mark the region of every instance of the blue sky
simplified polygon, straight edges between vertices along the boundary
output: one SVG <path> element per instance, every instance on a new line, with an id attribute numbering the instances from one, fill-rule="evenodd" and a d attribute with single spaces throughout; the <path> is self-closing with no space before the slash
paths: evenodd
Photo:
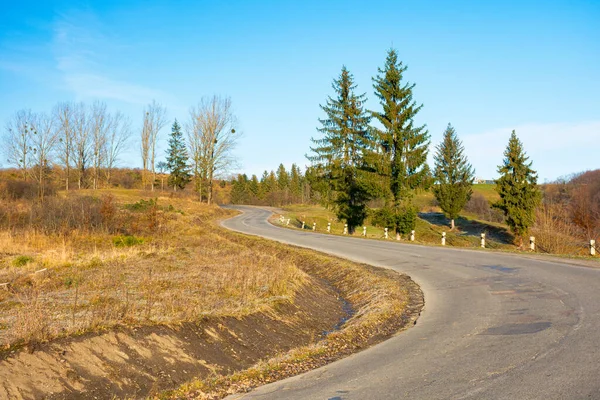
<path id="1" fill-rule="evenodd" d="M 189 108 L 205 96 L 216 94 L 231 96 L 243 135 L 236 152 L 246 173 L 257 173 L 295 162 L 303 166 L 321 114 L 319 107 L 331 93 L 331 82 L 344 64 L 354 74 L 359 91 L 367 93 L 370 108 L 377 107 L 370 79 L 384 62 L 387 49 L 393 46 L 409 69 L 405 77 L 415 84 L 414 99 L 425 105 L 416 122 L 427 124 L 434 148 L 448 122 L 453 124 L 479 177 L 493 178 L 512 129 L 516 130 L 543 181 L 586 169 L 600 169 L 600 1 L 343 1 L 105 1 L 4 2 L 0 16 L 0 127 L 19 108 L 48 112 L 57 101 L 105 101 L 112 110 L 121 110 L 131 117 L 134 133 L 129 152 L 123 155 L 121 165 L 139 166 L 138 140 L 143 106 L 154 99 L 167 106 L 169 118 L 186 122 Z M 165 149 L 168 127 L 162 133 L 161 149 Z"/>

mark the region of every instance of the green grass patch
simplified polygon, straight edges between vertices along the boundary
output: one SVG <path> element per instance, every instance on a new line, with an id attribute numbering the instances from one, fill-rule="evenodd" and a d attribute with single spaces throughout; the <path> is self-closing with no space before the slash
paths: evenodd
<path id="1" fill-rule="evenodd" d="M 149 209 L 157 206 L 157 199 L 152 199 L 146 200 L 142 199 L 134 203 L 124 204 L 124 208 L 130 211 L 138 212 L 145 211 Z"/>
<path id="2" fill-rule="evenodd" d="M 20 255 L 22 256 L 17 256 L 14 260 L 13 258 L 12 265 L 15 267 L 22 267 L 34 261 L 34 258 L 30 256 L 24 255 Z"/>
<path id="3" fill-rule="evenodd" d="M 128 236 L 118 236 L 113 238 L 112 241 L 114 246 L 119 247 L 130 247 L 144 243 L 144 239 L 143 238 L 139 238 L 131 235 L 126 235 Z"/>

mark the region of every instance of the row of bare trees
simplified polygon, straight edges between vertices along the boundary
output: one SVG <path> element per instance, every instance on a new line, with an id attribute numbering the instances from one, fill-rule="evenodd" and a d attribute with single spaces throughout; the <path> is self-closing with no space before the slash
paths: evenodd
<path id="1" fill-rule="evenodd" d="M 18 168 L 24 180 L 34 179 L 39 189 L 39 194 L 42 199 L 47 180 L 54 167 L 59 167 L 66 191 L 74 182 L 79 189 L 89 187 L 96 189 L 104 185 L 109 186 L 112 172 L 131 135 L 131 122 L 120 112 L 109 112 L 105 103 L 97 101 L 89 105 L 84 103 L 66 102 L 56 104 L 50 113 L 19 110 L 11 116 L 7 123 L 3 139 L 5 155 L 9 164 Z M 213 202 L 213 183 L 216 178 L 222 177 L 237 164 L 232 152 L 240 135 L 230 97 L 215 96 L 205 97 L 194 107 L 190 109 L 188 121 L 185 125 L 187 152 L 196 190 L 201 201 Z M 154 190 L 156 181 L 157 149 L 161 131 L 167 123 L 167 109 L 155 100 L 144 108 L 139 142 L 142 161 L 142 187 Z"/>
<path id="2" fill-rule="evenodd" d="M 50 113 L 27 110 L 19 110 L 12 115 L 7 122 L 3 139 L 3 147 L 8 163 L 18 168 L 24 180 L 34 179 L 37 184 L 40 198 L 43 198 L 48 178 L 53 166 L 62 167 L 65 190 L 70 190 L 69 184 L 75 179 L 78 188 L 90 186 L 98 189 L 102 180 L 110 185 L 111 172 L 115 167 L 119 157 L 131 133 L 130 121 L 121 112 L 109 113 L 105 103 L 97 101 L 91 104 L 68 102 L 58 103 Z"/>

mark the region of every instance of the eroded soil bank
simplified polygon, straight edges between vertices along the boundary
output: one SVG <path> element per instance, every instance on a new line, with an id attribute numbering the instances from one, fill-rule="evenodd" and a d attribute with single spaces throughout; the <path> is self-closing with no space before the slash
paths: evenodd
<path id="1" fill-rule="evenodd" d="M 131 397 L 136 398 L 150 396 L 166 389 L 173 388 L 193 378 L 223 375 L 249 367 L 259 360 L 317 340 L 337 325 L 347 315 L 336 291 L 314 278 L 310 287 L 300 290 L 293 301 L 281 300 L 271 312 L 253 314 L 239 319 L 231 317 L 207 318 L 197 323 L 185 323 L 178 326 L 150 326 L 135 328 L 121 328 L 101 334 L 88 334 L 73 338 L 64 338 L 6 355 L 0 363 L 0 399 L 94 399 Z"/>
<path id="2" fill-rule="evenodd" d="M 206 317 L 199 321 L 182 323 L 175 326 L 158 325 L 134 327 L 120 327 L 109 331 L 59 339 L 0 355 L 0 398 L 15 399 L 86 399 L 158 397 L 163 398 L 221 398 L 231 393 L 248 391 L 256 386 L 315 368 L 384 340 L 414 323 L 424 306 L 422 290 L 408 277 L 390 270 L 363 265 L 304 249 L 279 244 L 234 233 L 226 233 L 229 240 L 259 252 L 271 251 L 274 257 L 295 264 L 308 278 L 292 298 L 274 298 L 272 304 L 263 311 L 240 317 Z M 348 306 L 353 312 L 348 316 Z"/>

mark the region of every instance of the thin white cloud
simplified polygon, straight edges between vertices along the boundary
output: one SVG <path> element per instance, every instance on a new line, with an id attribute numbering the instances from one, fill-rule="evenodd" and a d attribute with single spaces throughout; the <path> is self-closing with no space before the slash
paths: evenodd
<path id="1" fill-rule="evenodd" d="M 98 98 L 109 100 L 117 100 L 133 104 L 146 104 L 152 99 L 158 99 L 168 97 L 164 92 L 143 85 L 114 78 L 109 65 L 104 61 L 115 57 L 126 45 L 108 33 L 106 28 L 93 12 L 72 11 L 66 14 L 61 14 L 55 23 L 53 31 L 53 47 L 57 70 L 61 73 L 64 84 L 79 99 Z"/>
<path id="2" fill-rule="evenodd" d="M 589 169 L 600 168 L 600 121 L 589 121 L 591 122 L 565 123 L 525 124 L 519 126 L 497 129 L 477 134 L 464 135 L 461 138 L 465 147 L 465 151 L 470 161 L 476 169 L 477 176 L 485 178 L 492 178 L 497 176 L 496 167 L 502 162 L 503 154 L 513 128 L 523 144 L 525 150 L 533 164 L 533 168 L 537 170 L 541 181 L 554 179 L 571 173 Z"/>

